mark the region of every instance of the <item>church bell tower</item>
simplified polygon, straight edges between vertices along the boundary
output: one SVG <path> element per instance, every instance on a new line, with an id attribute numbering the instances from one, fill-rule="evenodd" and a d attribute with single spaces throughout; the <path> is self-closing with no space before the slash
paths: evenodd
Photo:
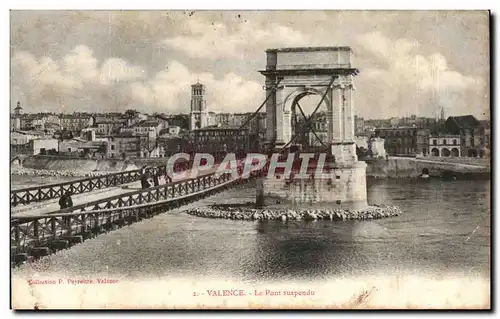
<path id="1" fill-rule="evenodd" d="M 205 86 L 198 82 L 190 87 L 192 88 L 191 94 L 192 96 L 191 101 L 190 124 L 190 130 L 194 130 L 200 128 L 206 127 L 208 124 L 208 111 L 205 98 Z"/>

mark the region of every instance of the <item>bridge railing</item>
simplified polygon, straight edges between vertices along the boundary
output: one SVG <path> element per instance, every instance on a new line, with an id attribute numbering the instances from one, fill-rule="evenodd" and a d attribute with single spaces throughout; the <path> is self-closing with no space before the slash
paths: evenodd
<path id="1" fill-rule="evenodd" d="M 41 216 L 34 216 L 12 217 L 11 222 L 11 246 L 15 248 L 15 252 L 22 253 L 34 247 L 39 247 L 59 238 L 63 239 L 69 236 L 80 235 L 107 225 L 111 225 L 128 220 L 139 220 L 155 213 L 155 207 L 162 209 L 166 205 L 170 205 L 178 201 L 198 195 L 204 196 L 209 192 L 242 180 L 241 178 L 235 178 L 229 173 L 218 174 L 213 172 L 212 174 L 202 176 L 142 190 L 127 193 L 57 211 Z M 260 172 L 253 172 L 247 179 L 258 176 Z"/>
<path id="2" fill-rule="evenodd" d="M 49 184 L 14 190 L 10 190 L 10 196 L 11 208 L 21 204 L 28 204 L 34 202 L 38 202 L 58 198 L 68 191 L 74 194 L 89 192 L 95 190 L 124 184 L 140 180 L 141 176 L 141 169 L 126 171 L 81 179 L 73 181 Z M 158 174 L 165 175 L 168 183 L 172 181 L 166 174 L 166 167 L 164 166 L 146 168 L 145 172 L 147 176 L 152 176 Z"/>

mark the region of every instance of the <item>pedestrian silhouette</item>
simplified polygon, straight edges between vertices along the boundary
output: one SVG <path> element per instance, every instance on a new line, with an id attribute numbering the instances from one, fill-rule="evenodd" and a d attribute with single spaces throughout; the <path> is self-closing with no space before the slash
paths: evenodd
<path id="1" fill-rule="evenodd" d="M 72 207 L 73 207 L 73 202 L 71 197 L 72 193 L 73 192 L 67 192 L 66 205 L 67 208 Z"/>
<path id="2" fill-rule="evenodd" d="M 62 195 L 59 201 L 60 208 L 61 210 L 67 208 L 72 207 L 73 205 L 72 199 L 71 197 L 72 193 L 69 191 L 68 191 Z"/>
<path id="3" fill-rule="evenodd" d="M 141 177 L 141 185 L 142 189 L 146 189 L 150 187 L 150 185 L 148 181 L 148 179 L 146 175 L 147 174 L 143 174 Z"/>
<path id="4" fill-rule="evenodd" d="M 67 197 L 67 193 L 66 193 L 62 195 L 59 201 L 60 208 L 61 210 L 66 208 L 67 203 L 66 201 Z"/>

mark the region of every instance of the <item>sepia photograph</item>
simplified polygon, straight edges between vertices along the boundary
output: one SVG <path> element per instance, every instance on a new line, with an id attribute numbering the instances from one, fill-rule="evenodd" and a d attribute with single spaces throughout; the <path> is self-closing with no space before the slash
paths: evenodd
<path id="1" fill-rule="evenodd" d="M 491 12 L 485 10 L 10 10 L 9 86 L 10 144 L 10 307 L 14 310 L 209 310 L 389 310 L 491 309 L 491 220 L 491 127 L 490 56 Z"/>

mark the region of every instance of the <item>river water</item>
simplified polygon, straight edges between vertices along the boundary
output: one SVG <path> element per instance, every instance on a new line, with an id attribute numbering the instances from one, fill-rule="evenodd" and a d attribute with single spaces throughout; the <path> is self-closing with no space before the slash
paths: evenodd
<path id="1" fill-rule="evenodd" d="M 259 222 L 208 219 L 188 215 L 180 210 L 175 210 L 92 239 L 52 256 L 52 271 L 89 276 L 104 272 L 129 278 L 152 278 L 160 276 L 185 276 L 201 278 L 217 277 L 250 282 L 295 279 L 315 280 L 391 272 L 447 274 L 454 273 L 489 278 L 490 264 L 490 212 L 489 207 L 490 181 L 446 181 L 372 180 L 368 182 L 368 203 L 380 203 L 399 206 L 404 213 L 400 217 L 366 221 L 318 221 L 314 222 L 292 221 L 285 223 L 279 221 Z M 254 198 L 255 190 L 249 187 L 228 191 L 202 201 L 206 203 L 243 202 Z"/>
<path id="2" fill-rule="evenodd" d="M 349 308 L 488 308 L 490 304 L 490 212 L 489 207 L 490 181 L 390 180 L 368 180 L 369 203 L 398 205 L 404 213 L 399 217 L 365 221 L 290 221 L 284 223 L 280 221 L 259 222 L 207 219 L 186 214 L 183 210 L 213 203 L 241 203 L 255 199 L 255 189 L 250 187 L 234 189 L 89 240 L 50 256 L 48 268 L 40 270 L 25 264 L 12 271 L 13 308 L 32 308 L 35 303 L 42 309 L 111 308 L 233 308 L 260 307 Z M 212 297 L 208 289 L 243 289 L 246 297 Z M 283 292 L 292 290 L 313 291 L 315 296 L 268 296 L 272 291 Z M 68 279 L 93 280 L 93 284 L 69 284 Z M 118 283 L 105 285 L 98 284 L 97 278 L 111 279 Z M 32 279 L 51 280 L 53 284 L 29 284 Z M 265 290 L 265 295 L 258 295 L 257 289 Z"/>

